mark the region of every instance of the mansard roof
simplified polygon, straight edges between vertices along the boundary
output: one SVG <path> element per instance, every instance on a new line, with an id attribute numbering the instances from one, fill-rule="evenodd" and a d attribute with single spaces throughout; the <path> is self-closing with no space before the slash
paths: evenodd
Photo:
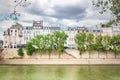
<path id="1" fill-rule="evenodd" d="M 86 30 L 86 27 L 82 26 L 83 27 L 79 26 L 74 26 L 76 27 L 67 27 L 67 30 L 70 31 L 82 30 Z"/>
<path id="2" fill-rule="evenodd" d="M 18 23 L 13 24 L 10 28 L 11 29 L 17 29 L 22 28 L 22 25 Z"/>

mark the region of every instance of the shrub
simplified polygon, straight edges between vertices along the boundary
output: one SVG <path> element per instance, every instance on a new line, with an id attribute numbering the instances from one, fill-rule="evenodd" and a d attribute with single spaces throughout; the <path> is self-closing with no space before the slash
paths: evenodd
<path id="1" fill-rule="evenodd" d="M 32 55 L 32 54 L 35 50 L 35 48 L 33 47 L 31 42 L 28 42 L 26 45 L 27 56 L 28 54 L 29 56 Z"/>
<path id="2" fill-rule="evenodd" d="M 21 56 L 23 56 L 24 55 L 22 47 L 19 47 L 18 51 L 18 55 Z"/>

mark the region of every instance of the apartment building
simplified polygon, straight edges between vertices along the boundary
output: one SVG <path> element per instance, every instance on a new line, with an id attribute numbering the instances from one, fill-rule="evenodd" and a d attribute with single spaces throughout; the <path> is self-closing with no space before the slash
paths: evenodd
<path id="1" fill-rule="evenodd" d="M 76 44 L 75 43 L 74 38 L 77 33 L 83 32 L 92 33 L 96 35 L 97 34 L 101 34 L 103 33 L 103 29 L 94 27 L 94 28 L 82 26 L 66 27 L 65 29 L 61 29 L 60 27 L 49 26 L 45 26 L 43 25 L 43 21 L 33 21 L 33 25 L 31 26 L 25 26 L 17 25 L 16 27 L 16 25 L 9 28 L 4 32 L 3 36 L 4 38 L 3 43 L 3 47 L 6 48 L 17 48 L 17 47 L 25 45 L 26 43 L 36 36 L 40 34 L 43 35 L 51 34 L 56 31 L 64 31 L 68 36 L 67 40 L 65 44 L 65 47 L 74 48 L 76 48 Z"/>

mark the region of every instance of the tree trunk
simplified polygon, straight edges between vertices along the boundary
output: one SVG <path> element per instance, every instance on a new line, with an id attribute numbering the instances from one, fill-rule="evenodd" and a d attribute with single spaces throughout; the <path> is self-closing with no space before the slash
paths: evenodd
<path id="1" fill-rule="evenodd" d="M 117 56 L 115 52 L 115 58 L 116 60 L 116 56 Z"/>
<path id="2" fill-rule="evenodd" d="M 59 59 L 61 59 L 61 54 L 59 54 Z"/>
<path id="3" fill-rule="evenodd" d="M 49 52 L 49 60 L 51 55 Z"/>
<path id="4" fill-rule="evenodd" d="M 89 52 L 89 54 L 89 60 L 91 57 Z"/>
<path id="5" fill-rule="evenodd" d="M 82 56 L 81 50 L 79 54 L 80 54 L 80 58 L 81 60 Z"/>
<path id="6" fill-rule="evenodd" d="M 99 50 L 98 52 L 98 60 L 99 58 Z"/>
<path id="7" fill-rule="evenodd" d="M 107 54 L 108 54 L 106 51 L 106 60 L 108 58 Z"/>

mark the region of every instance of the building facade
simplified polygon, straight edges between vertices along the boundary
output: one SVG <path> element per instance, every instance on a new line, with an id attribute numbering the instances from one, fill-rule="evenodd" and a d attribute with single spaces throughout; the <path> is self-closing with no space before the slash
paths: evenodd
<path id="1" fill-rule="evenodd" d="M 17 48 L 17 47 L 25 45 L 26 43 L 36 36 L 40 34 L 43 35 L 51 34 L 56 31 L 61 31 L 60 27 L 52 27 L 44 26 L 43 28 L 43 21 L 33 21 L 33 25 L 31 26 L 22 26 L 18 25 L 14 27 L 13 26 L 9 28 L 4 32 L 3 37 L 4 38 L 3 43 L 3 47 L 6 48 Z"/>
<path id="2" fill-rule="evenodd" d="M 43 35 L 51 34 L 56 31 L 64 31 L 68 36 L 67 40 L 65 44 L 65 47 L 74 48 L 76 48 L 76 44 L 75 43 L 74 38 L 76 34 L 82 32 L 93 33 L 95 35 L 101 34 L 102 35 L 113 35 L 120 34 L 120 27 L 113 28 L 112 26 L 112 28 L 108 28 L 94 27 L 90 28 L 92 27 L 88 27 L 82 26 L 83 27 L 78 26 L 72 27 L 66 27 L 64 30 L 59 27 L 44 26 L 43 23 L 43 21 L 33 21 L 33 25 L 31 26 L 20 26 L 22 25 L 13 26 L 9 28 L 4 32 L 3 37 L 4 37 L 3 44 L 3 48 L 16 48 L 22 45 L 24 45 L 29 41 L 36 36 L 40 34 Z"/>
<path id="3" fill-rule="evenodd" d="M 19 27 L 13 27 L 6 29 L 8 30 L 4 32 L 3 37 L 4 38 L 3 43 L 3 47 L 6 48 L 17 48 L 18 44 L 21 44 L 22 38 L 22 26 L 17 26 Z"/>

